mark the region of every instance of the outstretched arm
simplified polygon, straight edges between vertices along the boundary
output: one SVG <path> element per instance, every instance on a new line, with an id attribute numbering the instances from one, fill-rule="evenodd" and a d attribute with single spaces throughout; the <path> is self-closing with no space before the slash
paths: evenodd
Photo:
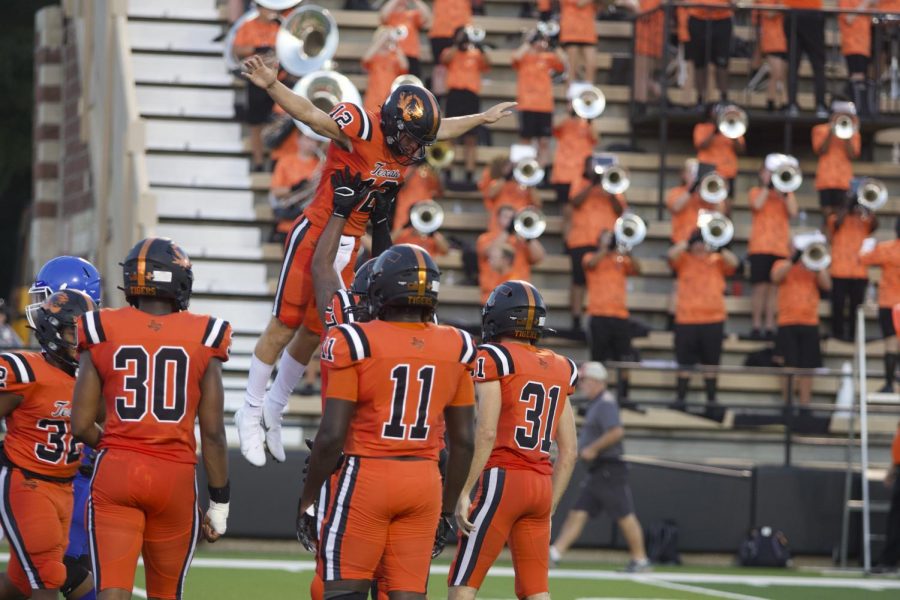
<path id="1" fill-rule="evenodd" d="M 486 111 L 481 113 L 458 117 L 442 119 L 440 127 L 437 135 L 437 140 L 447 140 L 456 138 L 481 125 L 494 123 L 500 119 L 512 115 L 517 103 L 513 102 L 502 102 L 495 105 Z"/>

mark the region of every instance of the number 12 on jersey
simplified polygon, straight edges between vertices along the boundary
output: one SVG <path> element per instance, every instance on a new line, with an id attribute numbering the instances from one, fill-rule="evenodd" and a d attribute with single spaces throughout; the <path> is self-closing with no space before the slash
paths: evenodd
<path id="1" fill-rule="evenodd" d="M 540 452 L 549 454 L 551 448 L 553 427 L 561 390 L 560 386 L 553 386 L 548 389 L 539 382 L 529 381 L 523 388 L 519 400 L 523 403 L 528 403 L 530 407 L 525 412 L 525 419 L 528 425 L 515 427 L 515 439 L 518 446 L 527 450 L 536 450 L 540 444 Z"/>

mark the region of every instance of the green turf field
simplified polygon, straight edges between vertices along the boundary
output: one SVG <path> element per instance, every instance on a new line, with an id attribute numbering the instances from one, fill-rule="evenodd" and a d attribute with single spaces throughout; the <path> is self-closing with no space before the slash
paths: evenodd
<path id="1" fill-rule="evenodd" d="M 892 600 L 900 598 L 900 578 L 865 578 L 855 574 L 825 575 L 805 571 L 686 567 L 657 569 L 651 574 L 631 575 L 617 572 L 615 566 L 572 563 L 551 571 L 551 590 L 554 600 L 636 599 L 653 600 L 686 600 L 715 598 L 734 600 L 834 600 L 877 599 Z M 298 549 L 296 553 L 198 551 L 186 584 L 185 598 L 189 600 L 306 599 L 313 565 L 308 555 Z M 501 561 L 493 569 L 479 596 L 481 600 L 515 600 L 511 565 Z M 433 565 L 428 598 L 441 599 L 446 597 L 446 576 L 450 559 L 443 559 Z M 136 582 L 135 598 L 143 598 L 143 571 L 139 569 Z"/>

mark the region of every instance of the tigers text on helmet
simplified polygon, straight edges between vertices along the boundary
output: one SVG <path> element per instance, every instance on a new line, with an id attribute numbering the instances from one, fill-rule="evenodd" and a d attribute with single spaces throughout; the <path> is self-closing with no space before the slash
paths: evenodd
<path id="1" fill-rule="evenodd" d="M 372 269 L 368 292 L 368 303 L 373 317 L 380 317 L 384 307 L 419 307 L 433 310 L 437 306 L 440 277 L 440 271 L 427 251 L 417 245 L 409 244 L 399 244 L 391 247 L 378 257 Z"/>
<path id="2" fill-rule="evenodd" d="M 193 281 L 192 266 L 187 254 L 170 239 L 150 237 L 138 242 L 131 250 L 123 263 L 123 289 L 128 303 L 136 308 L 139 297 L 144 297 L 171 300 L 174 304 L 176 310 L 186 310 L 189 304 Z"/>
<path id="3" fill-rule="evenodd" d="M 76 333 L 77 319 L 86 312 L 94 310 L 96 306 L 91 297 L 79 290 L 67 289 L 56 292 L 36 307 L 29 307 L 29 320 L 35 332 L 35 336 L 44 353 L 62 364 L 70 374 L 74 374 L 78 366 Z M 71 335 L 66 338 L 67 330 Z"/>
<path id="4" fill-rule="evenodd" d="M 494 341 L 504 335 L 533 342 L 538 340 L 548 330 L 545 326 L 547 314 L 547 307 L 539 291 L 530 283 L 518 280 L 512 280 L 500 284 L 491 293 L 482 310 L 482 339 L 487 342 Z"/>
<path id="5" fill-rule="evenodd" d="M 403 84 L 393 90 L 382 106 L 380 122 L 385 141 L 392 153 L 398 158 L 398 162 L 408 165 L 424 160 L 426 147 L 432 145 L 436 140 L 441 121 L 441 111 L 436 99 L 430 91 L 417 85 Z"/>

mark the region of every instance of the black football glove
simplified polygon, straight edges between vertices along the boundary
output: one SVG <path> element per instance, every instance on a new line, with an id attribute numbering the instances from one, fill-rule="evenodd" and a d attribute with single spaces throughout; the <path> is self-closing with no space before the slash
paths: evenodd
<path id="1" fill-rule="evenodd" d="M 399 191 L 400 187 L 391 186 L 388 190 L 378 191 L 373 193 L 375 200 L 374 206 L 372 212 L 371 218 L 373 226 L 381 225 L 389 220 L 392 212 L 396 197 Z"/>
<path id="2" fill-rule="evenodd" d="M 437 528 L 432 554 L 432 559 L 436 558 L 441 554 L 445 547 L 449 536 L 453 529 L 452 525 L 453 513 L 442 513 Z"/>
<path id="3" fill-rule="evenodd" d="M 318 539 L 317 526 L 317 520 L 314 514 L 310 515 L 308 511 L 297 515 L 296 528 L 297 539 L 306 550 L 314 554 L 317 552 Z"/>
<path id="4" fill-rule="evenodd" d="M 331 180 L 333 191 L 333 209 L 332 214 L 341 218 L 347 219 L 353 210 L 361 201 L 369 191 L 369 184 L 363 182 L 360 173 L 351 174 L 349 167 L 345 167 L 343 171 L 337 171 L 331 175 Z"/>

